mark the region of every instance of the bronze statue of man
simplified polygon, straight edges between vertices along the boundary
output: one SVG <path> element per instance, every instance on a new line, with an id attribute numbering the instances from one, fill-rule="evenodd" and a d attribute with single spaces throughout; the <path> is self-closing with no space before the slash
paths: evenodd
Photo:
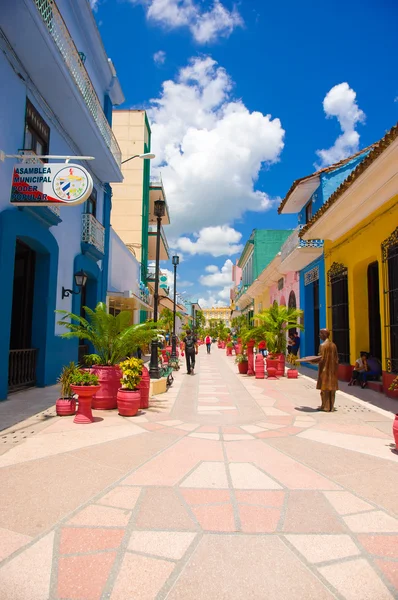
<path id="1" fill-rule="evenodd" d="M 331 332 L 327 329 L 320 329 L 320 337 L 323 342 L 320 346 L 319 351 L 319 356 L 315 362 L 319 364 L 317 387 L 321 392 L 321 405 L 319 409 L 326 412 L 330 412 L 334 410 L 335 398 L 335 394 L 338 389 L 338 365 L 339 363 L 337 349 L 336 345 L 329 339 Z"/>

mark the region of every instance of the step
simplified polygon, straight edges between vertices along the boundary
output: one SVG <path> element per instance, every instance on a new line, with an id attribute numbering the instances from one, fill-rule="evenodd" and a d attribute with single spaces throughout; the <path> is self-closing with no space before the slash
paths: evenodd
<path id="1" fill-rule="evenodd" d="M 383 385 L 381 381 L 368 381 L 367 386 L 370 389 L 377 392 L 383 393 Z"/>

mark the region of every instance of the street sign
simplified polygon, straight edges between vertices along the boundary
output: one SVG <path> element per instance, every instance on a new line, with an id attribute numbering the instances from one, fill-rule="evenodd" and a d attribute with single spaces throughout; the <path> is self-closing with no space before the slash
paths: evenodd
<path id="1" fill-rule="evenodd" d="M 91 194 L 93 187 L 93 179 L 86 169 L 79 165 L 60 163 L 44 163 L 40 164 L 20 163 L 14 166 L 10 203 L 19 206 L 50 206 L 55 204 L 60 205 L 77 205 L 83 203 Z"/>

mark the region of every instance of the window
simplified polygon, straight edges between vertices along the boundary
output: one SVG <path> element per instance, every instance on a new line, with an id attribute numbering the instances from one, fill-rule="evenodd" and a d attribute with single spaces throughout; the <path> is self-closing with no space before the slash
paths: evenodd
<path id="1" fill-rule="evenodd" d="M 38 155 L 46 155 L 49 151 L 49 146 L 50 128 L 35 108 L 27 98 L 26 103 L 25 127 L 24 146 L 24 150 L 29 150 L 33 151 Z"/>
<path id="2" fill-rule="evenodd" d="M 97 192 L 95 188 L 94 187 L 90 196 L 86 202 L 86 214 L 90 214 L 96 217 L 97 196 Z"/>
<path id="3" fill-rule="evenodd" d="M 331 295 L 331 305 L 330 307 L 332 319 L 332 328 L 333 340 L 337 347 L 339 358 L 339 362 L 345 364 L 350 364 L 349 324 L 348 295 L 348 273 L 347 269 L 344 265 L 337 263 L 333 263 L 328 273 L 328 278 Z"/>
<path id="4" fill-rule="evenodd" d="M 382 245 L 382 252 L 384 267 L 384 287 L 386 307 L 386 327 L 388 351 L 387 362 L 387 371 L 394 373 L 398 373 L 398 227 Z"/>
<path id="5" fill-rule="evenodd" d="M 312 200 L 306 205 L 305 210 L 305 222 L 307 223 L 311 220 L 312 216 Z"/>

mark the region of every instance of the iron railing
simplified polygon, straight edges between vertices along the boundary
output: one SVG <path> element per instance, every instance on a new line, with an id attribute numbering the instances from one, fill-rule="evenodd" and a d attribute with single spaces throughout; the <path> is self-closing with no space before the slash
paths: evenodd
<path id="1" fill-rule="evenodd" d="M 283 262 L 292 252 L 298 248 L 323 248 L 324 243 L 323 240 L 318 239 L 308 240 L 304 240 L 301 238 L 299 238 L 299 231 L 304 227 L 301 225 L 296 228 L 281 247 L 281 262 Z"/>
<path id="2" fill-rule="evenodd" d="M 9 351 L 8 387 L 10 391 L 15 391 L 22 388 L 35 386 L 36 382 L 36 369 L 37 349 L 14 349 Z"/>
<path id="3" fill-rule="evenodd" d="M 103 111 L 102 106 L 85 67 L 82 58 L 79 53 L 54 0 L 34 0 L 35 4 L 44 23 L 49 33 L 56 45 L 73 79 L 107 146 L 111 152 L 119 168 L 121 165 L 121 151 L 114 134 Z"/>
<path id="4" fill-rule="evenodd" d="M 95 217 L 91 214 L 86 213 L 82 215 L 82 242 L 84 242 L 92 245 L 99 251 L 104 255 L 105 230 L 102 224 L 99 223 Z"/>

